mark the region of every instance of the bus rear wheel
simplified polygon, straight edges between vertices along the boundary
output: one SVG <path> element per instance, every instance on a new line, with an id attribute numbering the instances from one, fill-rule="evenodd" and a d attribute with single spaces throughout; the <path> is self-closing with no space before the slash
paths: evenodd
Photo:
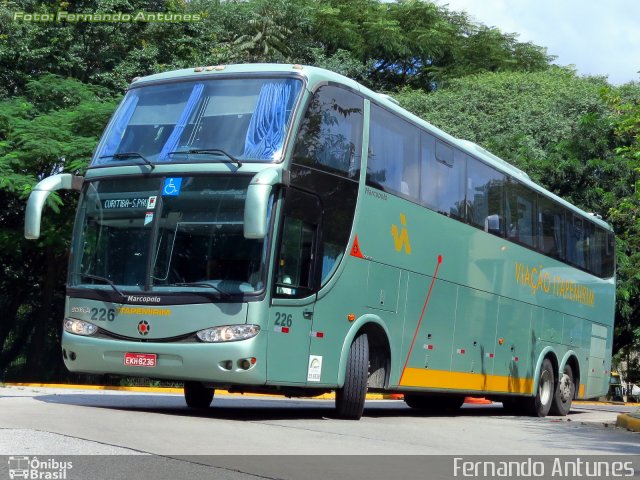
<path id="1" fill-rule="evenodd" d="M 405 394 L 404 397 L 405 402 L 409 407 L 414 409 L 429 410 L 435 412 L 451 412 L 460 408 L 464 402 L 464 396 L 439 396 L 415 394 Z"/>
<path id="2" fill-rule="evenodd" d="M 569 413 L 575 392 L 575 386 L 573 372 L 571 366 L 567 364 L 564 368 L 563 374 L 559 377 L 558 385 L 553 400 L 550 411 L 551 415 L 565 416 Z"/>
<path id="3" fill-rule="evenodd" d="M 538 388 L 534 396 L 525 398 L 521 400 L 525 409 L 530 416 L 539 417 L 545 417 L 550 411 L 555 393 L 555 381 L 554 370 L 551 362 L 548 358 L 543 361 L 540 371 L 538 382 Z"/>
<path id="4" fill-rule="evenodd" d="M 344 386 L 336 391 L 336 397 L 335 401 L 337 413 L 340 418 L 356 420 L 360 419 L 364 410 L 364 406 L 367 390 L 369 355 L 369 349 L 368 338 L 366 334 L 362 334 L 355 338 L 351 345 L 348 358 Z"/>
<path id="5" fill-rule="evenodd" d="M 205 387 L 201 382 L 188 381 L 184 383 L 184 395 L 186 403 L 190 408 L 199 409 L 206 409 L 211 405 L 214 395 L 214 389 Z"/>

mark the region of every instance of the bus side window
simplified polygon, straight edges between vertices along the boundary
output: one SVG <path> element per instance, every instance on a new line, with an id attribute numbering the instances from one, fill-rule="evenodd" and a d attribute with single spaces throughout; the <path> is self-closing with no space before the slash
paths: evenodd
<path id="1" fill-rule="evenodd" d="M 456 218 L 465 218 L 465 190 L 464 185 L 465 181 L 466 157 L 462 152 L 453 150 L 453 148 L 429 134 L 422 131 L 421 140 L 421 177 L 420 202 L 430 208 L 442 214 Z"/>
<path id="2" fill-rule="evenodd" d="M 576 215 L 569 214 L 567 223 L 568 228 L 567 241 L 567 261 L 576 266 L 583 269 L 587 268 L 588 255 L 589 251 L 589 224 L 582 218 Z"/>
<path id="3" fill-rule="evenodd" d="M 537 195 L 531 190 L 514 180 L 507 183 L 506 208 L 506 220 L 507 238 L 515 242 L 534 248 L 536 247 L 536 227 L 535 216 Z"/>
<path id="4" fill-rule="evenodd" d="M 483 229 L 487 232 L 501 237 L 504 222 L 503 217 L 503 190 L 505 182 L 505 176 L 494 169 L 468 156 L 467 161 L 467 191 L 466 195 L 467 203 L 467 221 L 472 225 Z"/>
<path id="5" fill-rule="evenodd" d="M 318 269 L 316 255 L 318 248 L 318 229 L 322 211 L 320 200 L 317 196 L 300 191 L 294 188 L 288 188 L 285 195 L 284 218 L 274 279 L 276 296 L 304 297 L 312 293 L 316 286 L 316 280 Z"/>
<path id="6" fill-rule="evenodd" d="M 391 193 L 398 194 L 417 202 L 419 197 L 420 168 L 421 168 L 419 156 L 420 131 L 416 126 L 399 118 L 398 116 L 372 104 L 369 138 L 369 152 L 367 170 L 367 184 Z"/>
<path id="7" fill-rule="evenodd" d="M 313 265 L 316 230 L 314 226 L 296 218 L 286 217 L 284 222 L 283 237 L 279 256 L 276 280 L 276 294 L 286 296 L 300 296 L 310 292 L 313 288 Z"/>
<path id="8" fill-rule="evenodd" d="M 294 159 L 297 164 L 305 165 L 345 177 L 358 180 L 360 169 L 363 114 L 363 101 L 362 97 L 343 89 L 331 86 L 323 86 L 315 93 L 307 110 L 297 138 L 294 150 Z"/>
<path id="9" fill-rule="evenodd" d="M 544 254 L 561 260 L 564 258 L 565 230 L 565 221 L 564 208 L 552 201 L 538 194 L 538 250 Z"/>

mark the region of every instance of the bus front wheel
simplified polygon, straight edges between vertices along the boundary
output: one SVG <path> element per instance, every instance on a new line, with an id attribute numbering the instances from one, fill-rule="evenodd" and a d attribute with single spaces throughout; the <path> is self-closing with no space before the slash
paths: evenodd
<path id="1" fill-rule="evenodd" d="M 206 409 L 211 405 L 214 395 L 214 389 L 205 387 L 201 382 L 186 381 L 188 382 L 184 382 L 184 395 L 186 403 L 190 408 L 201 409 Z"/>
<path id="2" fill-rule="evenodd" d="M 369 349 L 368 338 L 366 334 L 362 334 L 355 338 L 351 345 L 348 356 L 344 386 L 336 391 L 336 407 L 338 416 L 345 419 L 351 419 L 356 420 L 360 419 L 363 413 L 367 390 L 369 355 Z"/>
<path id="3" fill-rule="evenodd" d="M 569 413 L 575 392 L 575 388 L 573 372 L 570 365 L 565 365 L 564 370 L 559 379 L 558 387 L 555 393 L 550 411 L 551 415 L 565 416 Z"/>
<path id="4" fill-rule="evenodd" d="M 543 361 L 540 371 L 538 383 L 538 388 L 536 394 L 532 397 L 522 399 L 525 407 L 528 411 L 529 415 L 536 417 L 545 417 L 550 411 L 555 393 L 555 381 L 554 370 L 551 362 L 548 358 Z"/>

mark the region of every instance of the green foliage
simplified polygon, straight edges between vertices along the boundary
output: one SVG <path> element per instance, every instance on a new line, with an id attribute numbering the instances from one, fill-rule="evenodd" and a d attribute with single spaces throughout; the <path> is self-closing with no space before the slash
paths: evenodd
<path id="1" fill-rule="evenodd" d="M 372 64 L 369 83 L 377 89 L 394 90 L 407 85 L 429 91 L 437 85 L 444 85 L 449 79 L 485 71 L 535 71 L 547 69 L 553 57 L 547 55 L 545 49 L 528 43 L 519 43 L 515 34 L 507 34 L 471 22 L 467 16 L 425 1 L 409 0 L 383 4 L 374 0 L 324 0 L 315 10 L 315 19 L 311 26 L 311 33 L 327 56 L 332 56 L 340 50 L 348 51 L 364 65 Z"/>
<path id="2" fill-rule="evenodd" d="M 44 74 L 39 78 L 28 82 L 25 87 L 25 96 L 15 97 L 0 103 L 1 142 L 0 147 L 0 171 L 4 174 L 0 180 L 0 188 L 25 196 L 39 179 L 65 169 L 73 173 L 84 170 L 105 124 L 115 107 L 115 101 L 105 89 L 86 85 L 76 80 L 63 78 L 50 74 Z M 55 208 L 55 202 L 50 205 Z"/>
<path id="3" fill-rule="evenodd" d="M 12 361 L 41 379 L 62 374 L 58 349 L 59 323 L 64 302 L 64 275 L 75 193 L 51 194 L 47 205 L 55 214 L 44 215 L 43 234 L 39 242 L 26 242 L 22 237 L 25 198 L 38 180 L 61 171 L 82 173 L 118 98 L 133 77 L 174 69 L 237 62 L 284 62 L 314 64 L 342 73 L 376 90 L 391 91 L 409 109 L 456 136 L 473 140 L 522 168 L 554 192 L 612 220 L 618 235 L 619 303 L 616 349 L 637 341 L 640 270 L 637 121 L 640 88 L 633 84 L 612 90 L 602 78 L 581 78 L 569 70 L 549 66 L 553 59 L 543 47 L 517 41 L 519 37 L 474 23 L 465 15 L 427 1 L 409 0 L 387 3 L 374 0 L 82 0 L 74 2 L 21 0 L 0 3 L 0 200 L 3 206 L 0 216 L 0 304 L 4 318 L 15 318 L 15 323 L 0 322 L 0 377 Z M 194 23 L 36 23 L 12 21 L 12 10 L 51 12 L 60 9 L 72 12 L 154 12 L 201 13 L 204 19 Z"/>
<path id="4" fill-rule="evenodd" d="M 610 119 L 615 137 L 614 153 L 617 164 L 625 166 L 624 173 L 621 177 L 624 188 L 620 188 L 621 194 L 615 197 L 608 193 L 609 214 L 617 234 L 618 242 L 617 256 L 618 272 L 618 321 L 616 327 L 616 340 L 628 362 L 629 376 L 640 380 L 640 367 L 638 363 L 638 353 L 640 349 L 640 131 L 640 84 L 629 84 L 616 91 L 612 89 L 606 91 L 605 97 L 611 109 Z"/>
<path id="5" fill-rule="evenodd" d="M 51 194 L 46 205 L 53 210 L 53 215 L 45 215 L 42 239 L 37 242 L 26 241 L 23 236 L 23 226 L 26 198 L 37 181 L 47 176 L 61 172 L 82 173 L 104 127 L 115 107 L 115 100 L 105 89 L 86 85 L 77 80 L 64 78 L 45 73 L 38 78 L 28 81 L 24 88 L 24 95 L 0 102 L 0 197 L 3 207 L 0 212 L 0 262 L 4 274 L 0 278 L 0 291 L 8 292 L 0 296 L 0 307 L 6 317 L 16 321 L 0 323 L 0 372 L 11 371 L 8 365 L 22 357 L 22 368 L 31 371 L 36 379 L 58 374 L 63 370 L 56 346 L 59 340 L 59 324 L 64 303 L 64 274 L 74 207 L 71 193 Z"/>
<path id="6" fill-rule="evenodd" d="M 517 36 L 475 24 L 463 15 L 425 1 L 411 0 L 394 3 L 382 3 L 375 0 L 262 0 L 238 1 L 85 0 L 65 3 L 64 9 L 71 13 L 104 12 L 170 11 L 178 13 L 201 13 L 203 21 L 191 23 L 86 23 L 58 22 L 38 23 L 13 21 L 9 7 L 0 5 L 0 79 L 0 97 L 20 94 L 32 76 L 48 72 L 121 91 L 133 77 L 170 69 L 234 62 L 275 62 L 312 63 L 317 59 L 335 59 L 327 64 L 343 71 L 367 71 L 367 83 L 376 89 L 395 89 L 408 85 L 428 90 L 453 78 L 485 71 L 536 71 L 546 69 L 552 59 L 541 47 L 517 41 Z M 61 2 L 15 1 L 15 9 L 44 13 L 58 11 Z M 345 70 L 336 61 L 346 55 L 350 65 Z"/>

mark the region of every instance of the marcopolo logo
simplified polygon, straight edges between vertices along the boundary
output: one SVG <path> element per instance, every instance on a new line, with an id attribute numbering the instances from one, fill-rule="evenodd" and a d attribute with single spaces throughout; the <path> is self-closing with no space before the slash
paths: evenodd
<path id="1" fill-rule="evenodd" d="M 129 295 L 127 296 L 127 300 L 128 302 L 137 303 L 157 303 L 161 302 L 161 298 L 157 296 L 135 296 Z"/>
<path id="2" fill-rule="evenodd" d="M 37 457 L 31 458 L 27 456 L 10 456 L 8 462 L 10 479 L 57 480 L 63 480 L 67 479 L 67 471 L 73 468 L 72 461 L 60 461 L 50 458 L 42 460 Z"/>
<path id="3" fill-rule="evenodd" d="M 150 326 L 148 322 L 144 320 L 143 320 L 138 323 L 138 330 L 139 334 L 145 336 L 146 334 L 147 336 L 150 331 Z"/>

